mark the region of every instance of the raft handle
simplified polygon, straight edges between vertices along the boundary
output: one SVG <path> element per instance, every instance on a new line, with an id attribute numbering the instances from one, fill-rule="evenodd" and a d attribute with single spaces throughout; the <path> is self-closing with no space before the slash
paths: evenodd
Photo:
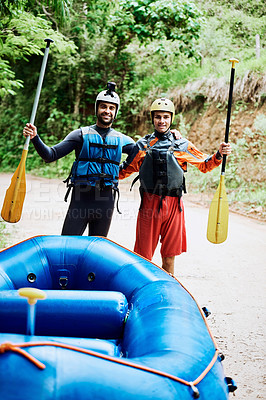
<path id="1" fill-rule="evenodd" d="M 29 283 L 34 283 L 36 280 L 36 275 L 34 273 L 30 273 L 27 275 L 27 279 Z"/>
<path id="2" fill-rule="evenodd" d="M 68 277 L 66 276 L 61 276 L 59 279 L 59 283 L 62 289 L 66 289 L 68 282 Z"/>
<path id="3" fill-rule="evenodd" d="M 89 282 L 93 282 L 95 279 L 95 273 L 94 272 L 90 272 L 88 275 L 88 280 Z"/>
<path id="4" fill-rule="evenodd" d="M 229 393 L 231 393 L 235 392 L 235 391 L 237 388 L 237 386 L 234 380 L 230 377 L 226 377 L 225 380 L 226 384 L 228 385 L 228 389 Z"/>
<path id="5" fill-rule="evenodd" d="M 202 306 L 202 311 L 203 311 L 206 318 L 208 318 L 211 314 L 211 312 L 207 309 L 208 308 L 204 306 L 203 308 Z"/>
<path id="6" fill-rule="evenodd" d="M 69 282 L 69 278 L 70 274 L 68 269 L 59 269 L 58 272 L 59 277 L 58 280 L 59 284 L 61 288 L 62 289 L 66 289 L 67 286 Z"/>

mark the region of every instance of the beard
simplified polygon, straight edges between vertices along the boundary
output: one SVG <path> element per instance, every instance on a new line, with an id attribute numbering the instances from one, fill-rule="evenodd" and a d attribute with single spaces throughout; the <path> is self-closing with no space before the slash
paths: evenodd
<path id="1" fill-rule="evenodd" d="M 100 114 L 97 114 L 97 117 L 99 121 L 102 125 L 108 126 L 112 124 L 114 119 L 115 118 L 110 117 L 109 120 L 109 121 L 104 120 Z"/>

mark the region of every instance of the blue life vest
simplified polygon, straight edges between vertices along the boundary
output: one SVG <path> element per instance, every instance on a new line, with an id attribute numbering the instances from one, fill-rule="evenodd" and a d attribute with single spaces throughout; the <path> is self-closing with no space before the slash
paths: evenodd
<path id="1" fill-rule="evenodd" d="M 72 185 L 85 185 L 96 186 L 96 185 L 117 187 L 118 183 L 119 169 L 122 153 L 122 148 L 124 144 L 123 135 L 112 128 L 104 139 L 96 130 L 91 127 L 85 127 L 81 129 L 83 137 L 83 145 L 78 158 L 73 164 L 70 177 Z"/>
<path id="2" fill-rule="evenodd" d="M 105 187 L 111 187 L 117 190 L 119 174 L 119 166 L 122 154 L 123 146 L 134 142 L 131 138 L 111 128 L 107 135 L 104 138 L 91 126 L 80 128 L 83 136 L 83 145 L 78 157 L 73 163 L 69 177 L 65 181 L 67 184 L 68 190 L 65 197 L 66 202 L 70 190 L 73 186 L 80 185 L 85 185 L 95 187 L 102 189 Z"/>

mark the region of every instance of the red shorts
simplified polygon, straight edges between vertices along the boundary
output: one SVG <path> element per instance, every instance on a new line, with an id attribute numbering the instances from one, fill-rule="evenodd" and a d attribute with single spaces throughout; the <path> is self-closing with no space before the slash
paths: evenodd
<path id="1" fill-rule="evenodd" d="M 144 193 L 142 207 L 138 214 L 136 233 L 136 239 L 134 251 L 151 261 L 160 237 L 161 247 L 161 257 L 170 257 L 178 255 L 187 250 L 186 235 L 185 223 L 182 197 L 180 200 L 180 204 L 182 211 L 179 210 L 179 201 L 178 197 L 172 197 L 168 196 L 163 199 L 161 208 L 158 213 L 161 198 L 160 196 L 147 193 Z"/>

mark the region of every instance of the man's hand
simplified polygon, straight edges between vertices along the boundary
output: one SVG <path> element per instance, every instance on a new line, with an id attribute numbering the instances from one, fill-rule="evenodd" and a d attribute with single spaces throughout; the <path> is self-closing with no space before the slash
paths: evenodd
<path id="1" fill-rule="evenodd" d="M 231 147 L 230 143 L 228 143 L 222 142 L 219 147 L 219 150 L 218 150 L 221 156 L 226 155 L 230 155 L 232 150 Z"/>
<path id="2" fill-rule="evenodd" d="M 177 130 L 176 129 L 172 129 L 170 130 L 176 140 L 181 139 L 182 137 L 181 133 Z"/>
<path id="3" fill-rule="evenodd" d="M 37 129 L 33 124 L 27 123 L 23 130 L 23 134 L 25 137 L 30 136 L 30 139 L 33 139 L 37 134 Z"/>

